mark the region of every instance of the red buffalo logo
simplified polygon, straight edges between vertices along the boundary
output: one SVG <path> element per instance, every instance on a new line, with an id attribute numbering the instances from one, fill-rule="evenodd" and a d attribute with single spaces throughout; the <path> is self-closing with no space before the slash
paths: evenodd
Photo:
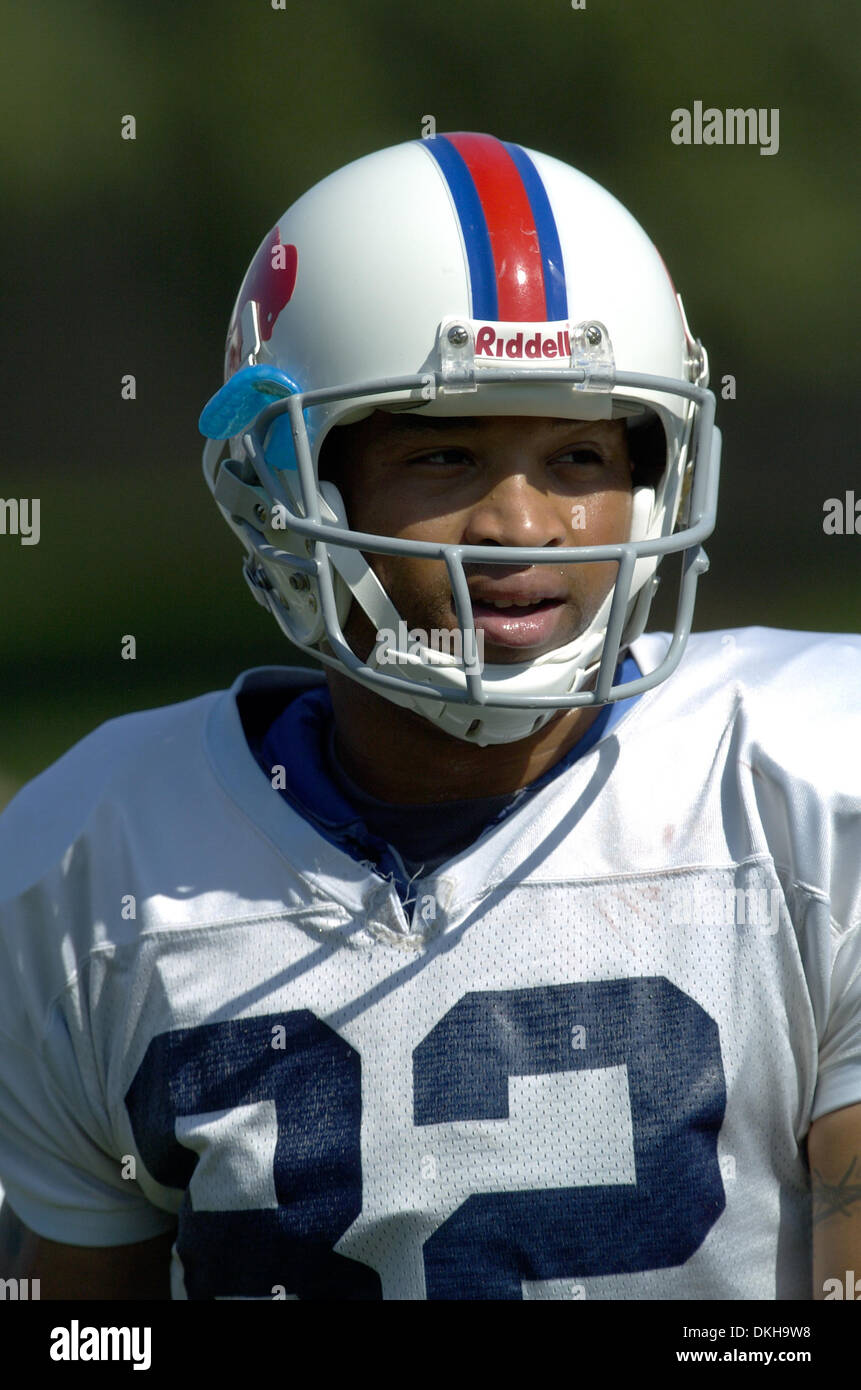
<path id="1" fill-rule="evenodd" d="M 278 317 L 291 298 L 295 286 L 297 269 L 297 249 L 293 244 L 282 245 L 278 225 L 269 236 L 265 239 L 253 261 L 247 279 L 244 299 L 255 301 L 259 307 L 260 336 L 263 341 L 269 340 Z"/>
<path id="2" fill-rule="evenodd" d="M 228 376 L 237 370 L 242 361 L 244 348 L 242 326 L 243 311 L 250 302 L 256 305 L 255 323 L 260 342 L 269 341 L 280 314 L 291 298 L 296 282 L 298 255 L 296 245 L 281 243 L 279 226 L 276 226 L 260 246 L 247 275 L 242 294 L 228 332 L 227 349 L 227 362 Z"/>

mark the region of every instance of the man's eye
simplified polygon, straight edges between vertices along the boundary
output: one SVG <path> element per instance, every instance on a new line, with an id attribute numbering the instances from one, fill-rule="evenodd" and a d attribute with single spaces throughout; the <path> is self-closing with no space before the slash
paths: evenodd
<path id="1" fill-rule="evenodd" d="M 469 460 L 469 455 L 463 450 L 455 448 L 440 449 L 422 454 L 407 461 L 411 463 L 428 463 L 436 465 L 456 465 Z"/>
<path id="2" fill-rule="evenodd" d="M 556 456 L 551 462 L 567 462 L 572 461 L 578 464 L 600 464 L 604 462 L 604 457 L 601 451 L 593 446 L 575 446 Z"/>

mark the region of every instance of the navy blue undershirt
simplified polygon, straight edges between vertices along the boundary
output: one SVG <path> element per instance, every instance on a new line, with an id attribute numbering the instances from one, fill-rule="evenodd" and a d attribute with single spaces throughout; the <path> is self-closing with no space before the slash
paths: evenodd
<path id="1" fill-rule="evenodd" d="M 333 844 L 393 880 L 405 905 L 412 901 L 410 880 L 429 873 L 467 848 L 485 831 L 500 821 L 585 754 L 618 723 L 640 696 L 604 706 L 584 736 L 543 776 L 516 791 L 499 795 L 444 802 L 395 804 L 370 795 L 345 773 L 336 756 L 334 718 L 328 687 L 321 684 L 295 697 L 264 732 L 245 729 L 253 752 L 270 781 L 273 767 L 283 766 L 288 786 L 278 791 Z M 616 683 L 633 681 L 642 673 L 629 655 L 616 672 Z"/>

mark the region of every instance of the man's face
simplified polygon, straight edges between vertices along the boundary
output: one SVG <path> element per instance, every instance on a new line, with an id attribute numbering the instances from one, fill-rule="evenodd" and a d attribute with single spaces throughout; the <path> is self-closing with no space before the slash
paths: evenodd
<path id="1" fill-rule="evenodd" d="M 468 545 L 544 547 L 548 550 L 616 542 L 628 539 L 632 504 L 631 467 L 623 422 L 590 422 L 524 417 L 437 418 L 379 412 L 360 423 L 336 430 L 337 464 L 326 473 L 340 486 L 351 528 L 398 538 Z M 504 664 L 531 660 L 574 639 L 589 625 L 616 578 L 616 563 L 519 565 L 464 564 L 476 629 L 483 630 L 484 662 Z M 365 554 L 409 628 L 456 630 L 458 621 L 446 568 L 442 560 Z M 344 630 L 349 642 L 364 659 L 372 649 L 377 635 L 355 602 Z"/>

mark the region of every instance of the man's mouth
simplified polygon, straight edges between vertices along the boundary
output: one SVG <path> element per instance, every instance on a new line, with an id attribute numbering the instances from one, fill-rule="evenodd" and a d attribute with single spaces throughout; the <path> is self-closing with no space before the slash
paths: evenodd
<path id="1" fill-rule="evenodd" d="M 550 642 L 556 634 L 565 605 L 564 600 L 557 598 L 546 598 L 533 602 L 474 601 L 472 605 L 473 617 L 476 630 L 484 633 L 485 641 L 500 646 L 512 648 L 529 648 Z"/>

